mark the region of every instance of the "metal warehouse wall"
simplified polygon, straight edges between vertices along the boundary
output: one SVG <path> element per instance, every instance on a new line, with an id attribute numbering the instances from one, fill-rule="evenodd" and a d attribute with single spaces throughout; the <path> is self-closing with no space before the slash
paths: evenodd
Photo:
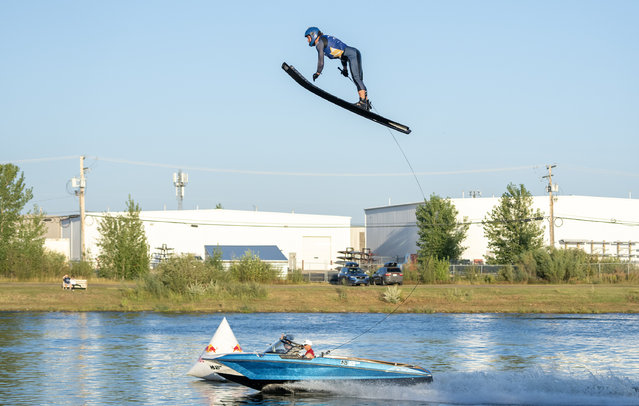
<path id="1" fill-rule="evenodd" d="M 555 246 L 560 247 L 559 240 L 574 240 L 619 242 L 639 241 L 639 200 L 582 196 L 557 196 L 554 205 L 555 227 Z M 367 244 L 377 256 L 403 258 L 417 252 L 417 231 L 415 213 L 417 203 L 365 209 L 367 236 Z M 459 213 L 458 221 L 481 222 L 499 202 L 499 198 L 467 198 L 465 199 L 450 199 Z M 463 245 L 467 248 L 462 257 L 466 259 L 483 259 L 487 252 L 487 241 L 484 236 L 482 224 L 471 224 Z M 533 201 L 533 209 L 540 209 L 545 216 L 549 215 L 549 196 L 534 196 Z M 545 243 L 549 244 L 549 224 L 547 220 L 543 222 L 545 229 Z"/>

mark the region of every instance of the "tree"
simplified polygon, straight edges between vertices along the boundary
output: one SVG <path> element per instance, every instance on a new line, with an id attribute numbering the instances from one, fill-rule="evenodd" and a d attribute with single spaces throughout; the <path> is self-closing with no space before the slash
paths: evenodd
<path id="1" fill-rule="evenodd" d="M 26 188 L 24 174 L 19 172 L 19 168 L 12 164 L 0 164 L 0 274 L 8 276 L 18 276 L 19 271 L 31 272 L 33 262 L 38 262 L 42 259 L 45 227 L 42 222 L 42 215 L 37 213 L 37 208 L 25 215 L 21 214 L 25 206 L 33 197 L 32 188 Z"/>
<path id="2" fill-rule="evenodd" d="M 100 250 L 98 258 L 99 272 L 101 276 L 120 279 L 133 279 L 141 277 L 148 273 L 150 264 L 149 248 L 143 224 L 139 217 L 140 208 L 129 195 L 127 203 L 127 212 L 123 215 L 112 216 L 107 214 L 98 226 L 100 237 L 97 244 Z"/>
<path id="3" fill-rule="evenodd" d="M 458 213 L 453 203 L 448 199 L 444 199 L 432 194 L 430 198 L 416 208 L 416 217 L 418 229 L 418 237 L 417 245 L 419 249 L 418 256 L 421 262 L 429 258 L 453 260 L 459 259 L 465 248 L 461 244 L 465 237 L 470 225 L 457 222 Z"/>
<path id="4" fill-rule="evenodd" d="M 507 186 L 507 190 L 502 196 L 499 203 L 484 220 L 484 234 L 488 240 L 488 246 L 495 257 L 490 259 L 501 264 L 512 264 L 524 253 L 542 247 L 544 228 L 541 224 L 543 216 L 540 210 L 533 211 L 532 206 L 533 197 L 523 184 L 517 186 L 511 183 Z"/>

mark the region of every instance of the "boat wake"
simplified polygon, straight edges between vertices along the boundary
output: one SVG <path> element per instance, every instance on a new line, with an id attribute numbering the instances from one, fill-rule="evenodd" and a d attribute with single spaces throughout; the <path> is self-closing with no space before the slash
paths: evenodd
<path id="1" fill-rule="evenodd" d="M 582 377 L 553 374 L 541 371 L 502 372 L 490 371 L 465 373 L 459 372 L 439 373 L 435 375 L 433 383 L 406 386 L 345 382 L 323 382 L 299 383 L 286 385 L 291 392 L 323 392 L 335 396 L 370 400 L 367 404 L 396 404 L 453 405 L 632 405 L 639 404 L 639 383 L 626 378 L 609 375 L 586 374 Z"/>

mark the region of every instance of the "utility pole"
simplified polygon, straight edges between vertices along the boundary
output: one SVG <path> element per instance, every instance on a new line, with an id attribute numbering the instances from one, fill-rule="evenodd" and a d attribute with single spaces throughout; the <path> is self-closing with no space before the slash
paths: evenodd
<path id="1" fill-rule="evenodd" d="M 173 174 L 173 183 L 176 188 L 176 196 L 178 200 L 178 210 L 182 210 L 184 194 L 184 189 L 188 181 L 188 173 L 183 173 L 180 168 L 179 172 Z"/>
<path id="2" fill-rule="evenodd" d="M 80 212 L 80 229 L 81 253 L 81 260 L 85 260 L 85 189 L 86 185 L 84 161 L 85 157 L 81 155 L 80 160 L 80 179 L 78 195 L 79 196 Z"/>
<path id="3" fill-rule="evenodd" d="M 548 175 L 543 178 L 548 178 L 548 182 L 547 190 L 549 194 L 549 238 L 550 246 L 554 248 L 554 241 L 555 243 L 554 234 L 554 204 L 553 191 L 557 191 L 558 189 L 557 185 L 553 185 L 552 178 L 552 168 L 556 168 L 556 165 L 547 165 Z"/>

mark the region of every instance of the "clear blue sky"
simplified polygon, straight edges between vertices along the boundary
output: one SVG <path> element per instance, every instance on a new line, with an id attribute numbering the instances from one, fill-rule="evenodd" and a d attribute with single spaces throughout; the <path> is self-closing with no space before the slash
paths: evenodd
<path id="1" fill-rule="evenodd" d="M 477 189 L 484 196 L 501 195 L 509 182 L 522 183 L 537 196 L 545 193 L 545 164 L 557 164 L 555 179 L 562 194 L 639 198 L 639 1 L 396 1 L 338 2 L 335 7 L 320 2 L 112 1 L 6 1 L 0 2 L 0 163 L 16 162 L 35 192 L 33 201 L 51 215 L 78 212 L 77 198 L 69 192 L 68 179 L 79 175 L 79 155 L 87 155 L 87 209 L 91 211 L 121 210 L 130 193 L 145 211 L 177 208 L 171 174 L 181 168 L 190 175 L 183 208 L 213 208 L 218 203 L 229 209 L 347 215 L 362 224 L 364 208 L 422 200 L 422 195 L 397 142 L 414 168 L 425 195 L 457 197 Z M 343 110 L 305 91 L 280 69 L 284 60 L 310 78 L 315 69 L 317 55 L 302 36 L 308 25 L 316 25 L 362 51 L 365 84 L 377 112 L 412 127 L 410 136 L 397 133 Z M 338 61 L 327 61 L 317 85 L 341 97 L 356 101 L 355 85 L 338 74 Z"/>

